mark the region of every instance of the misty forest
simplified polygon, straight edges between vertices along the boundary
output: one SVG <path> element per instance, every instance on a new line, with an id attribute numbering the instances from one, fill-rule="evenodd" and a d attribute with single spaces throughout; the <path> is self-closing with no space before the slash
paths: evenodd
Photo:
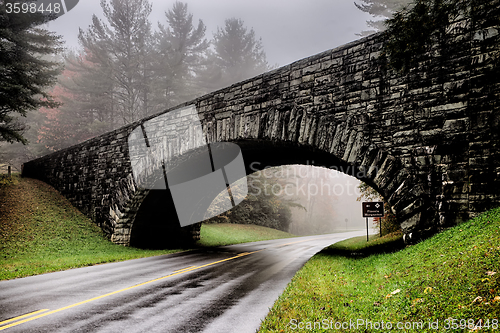
<path id="1" fill-rule="evenodd" d="M 0 10 L 0 76 L 0 165 L 3 169 L 8 165 L 19 172 L 23 162 L 73 145 L 229 85 L 260 74 L 278 66 L 268 64 L 260 37 L 239 18 L 228 18 L 213 32 L 208 32 L 202 20 L 195 21 L 187 3 L 175 2 L 167 9 L 162 22 L 150 22 L 152 7 L 148 0 L 101 0 L 100 13 L 104 18 L 94 15 L 90 26 L 78 32 L 79 49 L 66 50 L 63 39 L 46 28 L 47 17 L 35 15 L 7 15 L 5 10 Z M 323 233 L 351 229 L 352 213 L 340 215 L 336 209 L 345 205 L 345 191 L 334 190 L 336 182 L 347 177 L 330 171 L 309 166 L 283 166 L 248 176 L 249 194 L 237 208 L 209 220 L 213 223 L 249 223 L 267 226 L 301 235 Z M 408 0 L 362 0 L 354 5 L 377 20 L 366 22 L 373 30 L 359 32 L 360 36 L 384 29 L 383 20 L 407 4 Z M 359 187 L 350 196 L 381 199 L 370 194 L 370 190 L 352 178 L 353 188 Z M 329 191 L 319 191 L 315 194 L 303 189 L 319 188 L 325 184 Z M 285 168 L 288 177 L 281 176 Z"/>

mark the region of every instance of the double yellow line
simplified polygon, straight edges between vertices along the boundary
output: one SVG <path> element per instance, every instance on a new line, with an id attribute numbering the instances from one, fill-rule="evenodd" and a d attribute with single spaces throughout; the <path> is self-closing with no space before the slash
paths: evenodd
<path id="1" fill-rule="evenodd" d="M 64 307 L 55 310 L 49 311 L 49 309 L 44 309 L 25 314 L 23 315 L 0 322 L 0 331 L 34 320 L 75 307 L 100 299 L 126 291 L 175 276 L 195 270 L 207 267 L 220 263 L 239 258 L 265 250 L 264 249 L 256 251 L 241 253 L 235 256 L 200 266 L 192 266 L 172 272 L 172 274 L 148 281 L 115 291 L 80 302 Z"/>
<path id="2" fill-rule="evenodd" d="M 13 324 L 12 322 L 38 314 L 48 311 L 50 310 L 48 309 L 44 309 L 36 311 L 30 313 L 6 320 L 0 322 L 0 330 L 2 330 L 20 324 L 20 322 L 18 323 L 14 323 Z M 9 324 L 7 323 L 12 323 L 11 325 L 1 326 L 7 324 Z"/>

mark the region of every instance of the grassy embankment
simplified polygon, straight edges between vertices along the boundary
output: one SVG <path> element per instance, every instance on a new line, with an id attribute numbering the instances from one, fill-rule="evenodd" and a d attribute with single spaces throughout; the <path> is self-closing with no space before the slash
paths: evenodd
<path id="1" fill-rule="evenodd" d="M 10 179 L 0 176 L 0 280 L 10 279 L 54 271 L 103 263 L 171 253 L 182 251 L 181 249 L 159 250 L 146 250 L 112 244 L 105 237 L 99 228 L 70 204 L 67 200 L 51 187 L 40 181 L 23 178 L 15 175 Z M 215 246 L 262 240 L 290 237 L 293 235 L 276 230 L 255 226 L 218 225 L 202 225 L 200 246 Z"/>
<path id="2" fill-rule="evenodd" d="M 296 236 L 289 233 L 265 227 L 253 225 L 229 224 L 203 224 L 201 230 L 201 239 L 197 244 L 201 246 L 219 246 L 264 240 L 277 239 L 296 237 Z"/>
<path id="3" fill-rule="evenodd" d="M 380 254 L 381 247 L 399 246 L 397 239 L 389 239 L 383 246 L 384 238 L 367 243 L 364 237 L 349 240 L 330 246 L 312 258 L 295 276 L 283 294 L 275 304 L 262 325 L 260 332 L 296 332 L 301 330 L 313 332 L 387 332 L 380 325 L 391 322 L 393 332 L 468 332 L 479 331 L 478 322 L 482 327 L 481 332 L 500 332 L 500 224 L 500 209 L 495 209 L 472 220 L 445 231 L 417 244 L 392 253 Z M 374 243 L 377 254 L 370 255 Z M 402 329 L 397 329 L 398 322 L 402 323 Z M 475 323 L 469 327 L 460 325 Z M 451 330 L 445 330 L 448 324 Z"/>

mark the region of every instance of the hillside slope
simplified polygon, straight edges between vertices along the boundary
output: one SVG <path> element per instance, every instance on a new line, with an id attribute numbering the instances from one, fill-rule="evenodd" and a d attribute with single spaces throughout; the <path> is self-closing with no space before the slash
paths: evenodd
<path id="1" fill-rule="evenodd" d="M 334 245 L 317 254 L 295 276 L 262 325 L 260 332 L 292 332 L 302 329 L 313 332 L 322 332 L 328 330 L 339 332 L 368 332 L 387 331 L 389 322 L 394 331 L 409 332 L 442 332 L 446 331 L 467 332 L 471 331 L 500 332 L 500 209 L 494 209 L 474 219 L 438 234 L 427 240 L 394 253 L 373 255 L 366 257 L 356 257 L 355 252 L 360 251 L 353 246 L 353 255 L 346 255 L 347 243 Z M 386 330 L 381 328 L 384 321 Z"/>
<path id="2" fill-rule="evenodd" d="M 5 177 L 0 187 L 0 256 L 1 260 L 0 269 L 0 280 L 16 278 L 48 272 L 103 263 L 175 252 L 181 251 L 177 249 L 155 251 L 143 250 L 113 244 L 106 238 L 101 230 L 73 206 L 60 194 L 52 187 L 38 180 L 14 176 L 11 181 L 6 182 Z"/>
<path id="3" fill-rule="evenodd" d="M 178 252 L 187 249 L 147 250 L 113 244 L 105 236 L 101 230 L 52 187 L 38 180 L 20 177 L 16 175 L 10 179 L 0 176 L 0 280 L 10 279 L 60 270 L 103 263 Z M 273 229 L 250 225 L 243 226 L 233 224 L 215 225 L 211 224 L 202 227 L 201 240 L 198 244 L 189 246 L 215 246 L 272 239 L 292 237 L 293 235 Z"/>

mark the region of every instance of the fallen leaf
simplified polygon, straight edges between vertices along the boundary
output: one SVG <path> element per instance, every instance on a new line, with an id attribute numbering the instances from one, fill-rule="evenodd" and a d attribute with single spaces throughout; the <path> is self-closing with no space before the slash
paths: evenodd
<path id="1" fill-rule="evenodd" d="M 492 276 L 496 274 L 497 273 L 493 271 L 489 271 L 486 273 L 488 276 Z"/>
<path id="2" fill-rule="evenodd" d="M 473 304 L 477 302 L 480 303 L 481 302 L 483 298 L 480 296 L 479 296 L 475 298 L 472 303 Z"/>
<path id="3" fill-rule="evenodd" d="M 417 305 L 415 304 L 420 303 L 424 302 L 424 300 L 420 298 L 418 298 L 412 301 L 412 306 Z"/>
<path id="4" fill-rule="evenodd" d="M 431 293 L 433 289 L 432 287 L 426 287 L 424 291 L 425 294 Z"/>
<path id="5" fill-rule="evenodd" d="M 492 302 L 500 302 L 500 296 L 497 296 L 493 298 Z"/>
<path id="6" fill-rule="evenodd" d="M 399 289 L 397 289 L 392 292 L 390 293 L 393 295 L 397 294 L 402 291 Z"/>

